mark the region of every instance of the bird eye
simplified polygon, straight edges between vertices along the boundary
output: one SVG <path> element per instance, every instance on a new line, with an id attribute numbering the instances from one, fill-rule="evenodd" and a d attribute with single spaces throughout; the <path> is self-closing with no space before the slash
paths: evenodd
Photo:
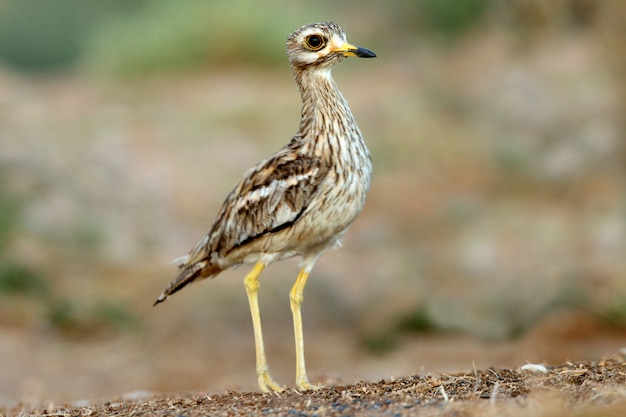
<path id="1" fill-rule="evenodd" d="M 305 44 L 309 49 L 313 51 L 317 51 L 323 48 L 324 47 L 326 42 L 324 38 L 318 35 L 310 35 L 305 38 Z"/>

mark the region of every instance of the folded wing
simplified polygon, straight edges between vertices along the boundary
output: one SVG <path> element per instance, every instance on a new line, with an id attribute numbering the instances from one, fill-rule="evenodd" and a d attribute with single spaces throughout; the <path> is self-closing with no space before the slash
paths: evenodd
<path id="1" fill-rule="evenodd" d="M 164 300 L 169 296 L 197 278 L 217 275 L 224 268 L 219 265 L 219 259 L 225 259 L 235 250 L 241 248 L 269 234 L 275 233 L 294 224 L 306 210 L 310 202 L 317 192 L 321 181 L 328 171 L 328 167 L 319 160 L 290 153 L 283 153 L 270 158 L 248 172 L 236 185 L 227 197 L 210 232 L 203 238 L 189 254 L 176 260 L 181 270 L 177 277 L 160 296 L 156 303 Z"/>

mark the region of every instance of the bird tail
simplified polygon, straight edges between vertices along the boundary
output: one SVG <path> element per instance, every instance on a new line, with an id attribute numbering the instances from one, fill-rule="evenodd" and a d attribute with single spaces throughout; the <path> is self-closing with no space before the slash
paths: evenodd
<path id="1" fill-rule="evenodd" d="M 169 284 L 157 299 L 153 305 L 156 305 L 166 300 L 171 295 L 178 291 L 198 278 L 203 278 L 207 276 L 202 273 L 208 261 L 200 261 L 187 266 L 181 266 L 181 270 L 177 277 Z"/>

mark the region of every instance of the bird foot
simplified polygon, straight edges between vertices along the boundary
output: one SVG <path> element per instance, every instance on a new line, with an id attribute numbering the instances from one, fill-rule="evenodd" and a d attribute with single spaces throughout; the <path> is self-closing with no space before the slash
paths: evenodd
<path id="1" fill-rule="evenodd" d="M 262 371 L 258 376 L 258 382 L 260 389 L 264 392 L 269 392 L 271 391 L 280 392 L 284 391 L 284 387 L 275 382 L 270 376 L 268 371 Z"/>
<path id="2" fill-rule="evenodd" d="M 305 381 L 297 381 L 296 385 L 298 389 L 303 391 L 308 390 L 316 390 L 321 388 L 324 386 L 320 386 L 312 384 L 307 380 L 303 380 Z"/>

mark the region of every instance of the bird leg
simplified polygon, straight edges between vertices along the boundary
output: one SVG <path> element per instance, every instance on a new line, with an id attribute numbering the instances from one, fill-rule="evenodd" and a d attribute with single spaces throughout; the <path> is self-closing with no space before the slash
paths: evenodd
<path id="1" fill-rule="evenodd" d="M 258 261 L 254 267 L 246 277 L 244 281 L 250 308 L 253 325 L 255 341 L 256 359 L 256 369 L 258 377 L 258 382 L 260 389 L 264 392 L 275 391 L 282 392 L 283 388 L 270 377 L 267 363 L 265 355 L 262 331 L 259 307 L 258 302 L 258 293 L 260 285 L 258 279 L 265 266 L 264 262 Z"/>
<path id="2" fill-rule="evenodd" d="M 309 268 L 303 266 L 290 292 L 290 304 L 293 320 L 295 338 L 296 358 L 296 384 L 299 389 L 307 390 L 320 388 L 309 382 L 306 371 L 304 352 L 304 345 L 301 312 L 301 305 L 303 301 L 303 291 L 309 275 Z"/>

